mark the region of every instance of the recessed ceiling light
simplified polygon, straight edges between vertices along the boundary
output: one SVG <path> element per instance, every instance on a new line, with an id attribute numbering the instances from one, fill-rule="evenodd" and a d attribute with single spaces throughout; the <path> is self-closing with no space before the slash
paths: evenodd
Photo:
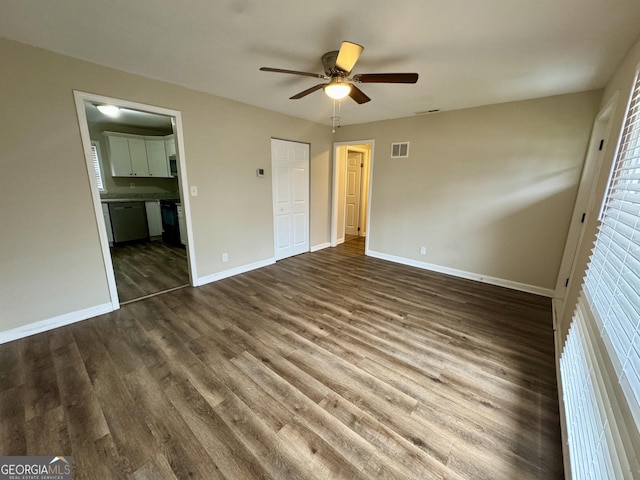
<path id="1" fill-rule="evenodd" d="M 101 113 L 110 117 L 116 117 L 118 116 L 120 112 L 120 108 L 116 106 L 112 105 L 98 105 L 97 108 Z"/>

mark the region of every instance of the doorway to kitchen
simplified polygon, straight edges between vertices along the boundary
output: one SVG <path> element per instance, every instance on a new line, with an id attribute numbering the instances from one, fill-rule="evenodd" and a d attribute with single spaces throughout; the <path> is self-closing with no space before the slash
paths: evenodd
<path id="1" fill-rule="evenodd" d="M 92 195 L 112 307 L 116 309 L 123 304 L 193 284 L 195 273 L 191 233 L 190 211 L 186 191 L 186 180 L 180 112 L 123 100 L 78 92 L 74 92 L 78 117 L 87 164 Z"/>
<path id="2" fill-rule="evenodd" d="M 334 143 L 333 170 L 333 190 L 331 236 L 331 247 L 342 243 L 353 242 L 360 245 L 365 253 L 368 249 L 370 208 L 371 176 L 374 140 Z"/>

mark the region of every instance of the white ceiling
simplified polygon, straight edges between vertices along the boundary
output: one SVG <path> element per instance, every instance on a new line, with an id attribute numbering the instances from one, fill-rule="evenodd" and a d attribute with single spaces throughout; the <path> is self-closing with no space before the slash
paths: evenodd
<path id="1" fill-rule="evenodd" d="M 363 84 L 359 87 L 373 100 L 360 106 L 348 98 L 341 105 L 341 123 L 345 125 L 412 115 L 432 109 L 448 110 L 602 88 L 640 32 L 640 2 L 636 0 L 373 0 L 325 0 L 312 2 L 300 0 L 113 0 L 106 2 L 79 0 L 0 0 L 0 35 L 88 61 L 180 85 L 298 117 L 330 125 L 333 103 L 320 90 L 298 101 L 288 97 L 320 82 L 315 78 L 260 72 L 262 66 L 322 73 L 321 54 L 338 49 L 342 39 L 358 43 L 366 47 L 352 73 L 417 72 L 421 75 L 417 85 Z"/>

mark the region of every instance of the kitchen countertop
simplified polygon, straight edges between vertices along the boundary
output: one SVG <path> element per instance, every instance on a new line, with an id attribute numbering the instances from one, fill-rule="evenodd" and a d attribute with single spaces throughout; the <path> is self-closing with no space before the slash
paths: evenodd
<path id="1" fill-rule="evenodd" d="M 109 198 L 101 197 L 101 203 L 108 203 L 131 202 L 139 202 L 152 201 L 167 200 L 171 201 L 180 202 L 180 198 L 176 196 L 172 196 L 150 195 L 145 195 L 144 197 L 140 196 L 132 197 L 107 197 Z"/>

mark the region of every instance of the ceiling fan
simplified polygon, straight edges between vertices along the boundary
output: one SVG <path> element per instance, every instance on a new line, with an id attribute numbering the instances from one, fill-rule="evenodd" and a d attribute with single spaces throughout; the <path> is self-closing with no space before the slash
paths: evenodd
<path id="1" fill-rule="evenodd" d="M 343 41 L 339 50 L 325 53 L 322 57 L 322 62 L 324 69 L 324 74 L 306 72 L 266 67 L 259 68 L 263 71 L 306 76 L 328 80 L 330 82 L 318 84 L 289 98 L 292 99 L 300 99 L 322 88 L 328 96 L 336 100 L 349 96 L 360 105 L 372 100 L 353 83 L 400 83 L 415 84 L 418 79 L 418 73 L 370 73 L 358 74 L 348 77 L 365 47 L 348 41 Z"/>

